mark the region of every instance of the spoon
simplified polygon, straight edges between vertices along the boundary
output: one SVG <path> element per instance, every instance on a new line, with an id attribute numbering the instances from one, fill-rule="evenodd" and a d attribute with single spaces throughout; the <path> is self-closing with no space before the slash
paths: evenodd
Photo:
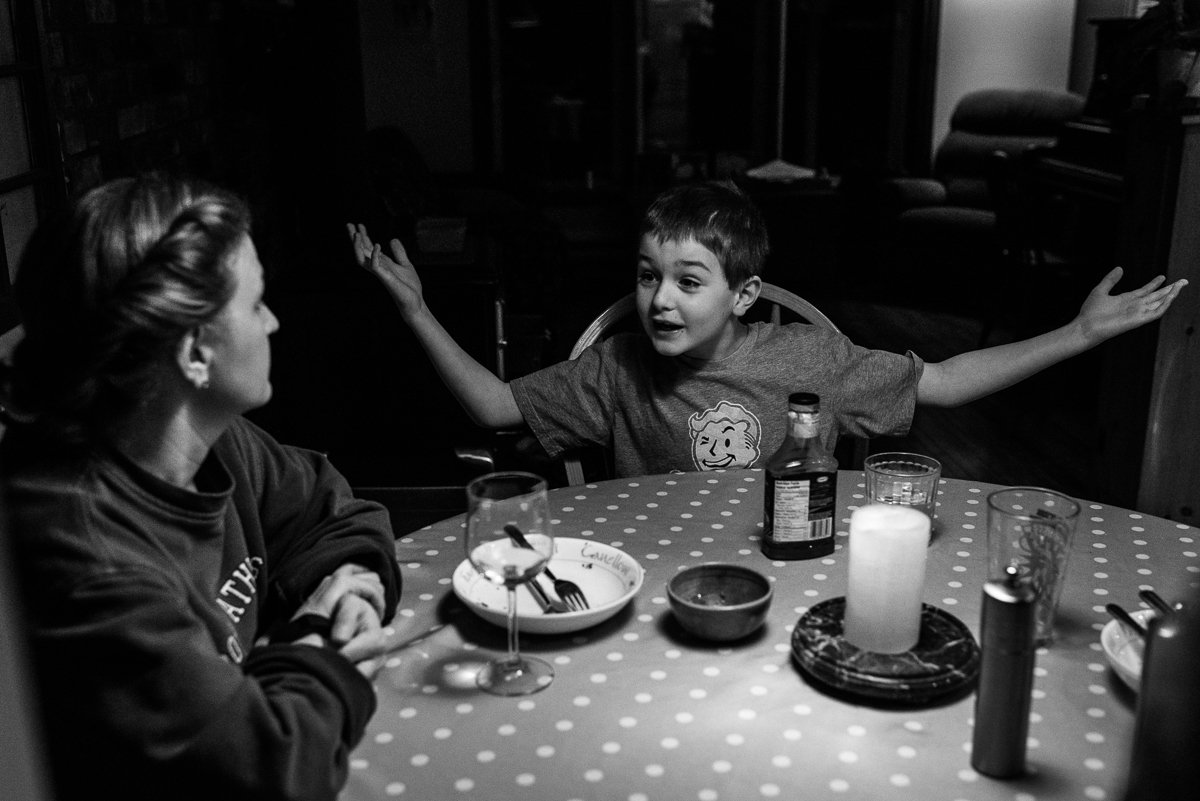
<path id="1" fill-rule="evenodd" d="M 1158 593 L 1151 589 L 1145 589 L 1138 592 L 1139 597 L 1149 605 L 1164 615 L 1172 614 L 1177 610 L 1172 605 L 1165 601 Z"/>
<path id="2" fill-rule="evenodd" d="M 1108 603 L 1105 608 L 1111 616 L 1121 623 L 1134 633 L 1141 639 L 1145 639 L 1147 633 L 1145 627 L 1134 618 L 1122 607 L 1114 603 Z"/>

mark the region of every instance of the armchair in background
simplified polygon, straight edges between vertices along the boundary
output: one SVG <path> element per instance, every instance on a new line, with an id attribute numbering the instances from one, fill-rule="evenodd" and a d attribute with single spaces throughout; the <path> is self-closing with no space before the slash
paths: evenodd
<path id="1" fill-rule="evenodd" d="M 877 286 L 892 298 L 987 317 L 1015 263 L 1010 259 L 1022 245 L 1006 236 L 1021 229 L 1015 224 L 1006 226 L 996 218 L 1002 204 L 1017 208 L 1024 200 L 1018 196 L 996 197 L 998 189 L 1018 187 L 1012 172 L 1028 150 L 1053 146 L 1066 123 L 1082 115 L 1084 97 L 1065 91 L 993 88 L 970 92 L 959 100 L 951 117 L 950 131 L 936 149 L 931 175 L 923 177 L 896 177 L 885 180 L 880 199 L 883 233 Z"/>

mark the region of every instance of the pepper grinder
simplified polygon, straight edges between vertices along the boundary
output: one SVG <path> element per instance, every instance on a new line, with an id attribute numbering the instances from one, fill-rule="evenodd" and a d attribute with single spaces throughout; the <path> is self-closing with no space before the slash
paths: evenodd
<path id="1" fill-rule="evenodd" d="M 1196 759 L 1196 746 L 1200 741 L 1200 681 L 1196 669 L 1200 655 L 1200 620 L 1191 606 L 1153 617 L 1149 622 L 1137 701 L 1132 752 L 1125 793 L 1120 801 L 1155 801 L 1192 798 L 1200 781 L 1200 764 Z"/>
<path id="2" fill-rule="evenodd" d="M 1034 610 L 1036 593 L 1027 580 L 1021 578 L 1016 567 L 1009 565 L 1002 580 L 992 580 L 984 583 L 981 619 L 981 664 L 976 698 L 971 765 L 977 772 L 996 778 L 1010 778 L 1024 773 L 1034 664 L 1036 655 Z"/>

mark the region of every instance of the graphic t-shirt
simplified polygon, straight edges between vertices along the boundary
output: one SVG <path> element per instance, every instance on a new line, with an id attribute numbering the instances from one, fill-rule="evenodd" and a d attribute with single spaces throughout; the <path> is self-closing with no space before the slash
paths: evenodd
<path id="1" fill-rule="evenodd" d="M 535 436 L 551 457 L 584 445 L 611 447 L 618 476 L 671 472 L 761 467 L 784 438 L 788 395 L 801 390 L 820 396 L 822 437 L 831 450 L 842 433 L 863 437 L 904 434 L 911 423 L 923 363 L 918 357 L 862 348 L 835 331 L 801 323 L 781 325 L 756 321 L 748 326 L 748 336 L 736 353 L 715 362 L 659 356 L 643 334 L 619 334 L 590 348 L 574 360 L 561 362 L 510 382 L 517 402 Z"/>

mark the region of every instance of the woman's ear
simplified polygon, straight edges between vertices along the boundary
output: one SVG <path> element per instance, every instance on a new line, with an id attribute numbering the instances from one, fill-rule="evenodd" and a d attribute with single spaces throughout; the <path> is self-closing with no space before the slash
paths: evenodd
<path id="1" fill-rule="evenodd" d="M 757 300 L 761 291 L 762 284 L 760 276 L 754 275 L 745 280 L 736 291 L 736 296 L 733 314 L 738 317 L 743 316 L 754 304 Z"/>
<path id="2" fill-rule="evenodd" d="M 197 389 L 207 389 L 210 383 L 210 373 L 213 353 L 212 348 L 202 342 L 202 327 L 197 327 L 182 336 L 177 347 L 176 358 L 177 365 L 186 381 Z"/>

